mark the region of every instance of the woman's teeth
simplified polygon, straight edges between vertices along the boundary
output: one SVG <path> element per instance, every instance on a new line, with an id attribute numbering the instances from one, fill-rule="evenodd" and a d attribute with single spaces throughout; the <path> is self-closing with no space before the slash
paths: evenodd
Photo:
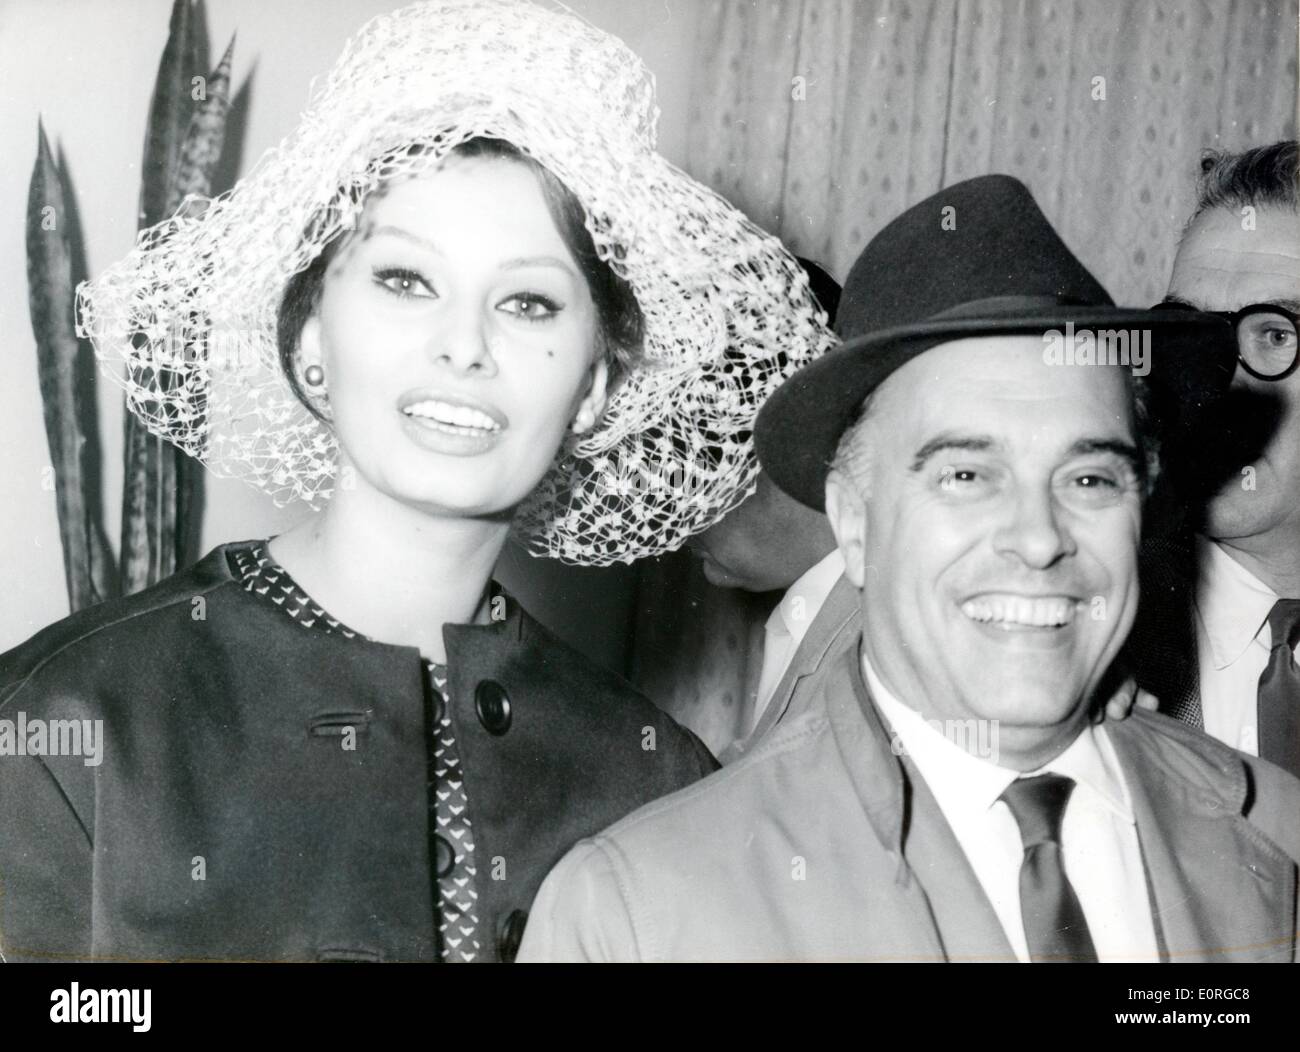
<path id="1" fill-rule="evenodd" d="M 474 408 L 429 400 L 407 406 L 403 411 L 406 415 L 429 421 L 457 431 L 472 430 L 495 432 L 501 429 L 499 424 L 488 415 Z"/>
<path id="2" fill-rule="evenodd" d="M 1060 627 L 1072 622 L 1076 611 L 1076 602 L 1062 597 L 1032 598 L 1008 595 L 1004 596 L 984 596 L 966 601 L 960 606 L 964 615 L 978 622 L 1006 626 L 1045 627 Z"/>

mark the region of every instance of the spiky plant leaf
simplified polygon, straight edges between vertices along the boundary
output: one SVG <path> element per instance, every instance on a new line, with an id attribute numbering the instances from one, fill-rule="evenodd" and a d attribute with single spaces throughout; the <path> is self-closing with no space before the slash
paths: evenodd
<path id="1" fill-rule="evenodd" d="M 73 612 L 105 599 L 113 586 L 111 558 L 85 472 L 84 394 L 77 382 L 77 367 L 82 355 L 89 353 L 77 338 L 74 325 L 73 261 L 69 238 L 68 194 L 62 173 L 54 161 L 43 127 L 38 121 L 38 152 L 29 187 L 26 240 L 30 315 L 37 348 L 39 380 L 47 438 L 52 464 L 58 517 L 70 606 Z"/>

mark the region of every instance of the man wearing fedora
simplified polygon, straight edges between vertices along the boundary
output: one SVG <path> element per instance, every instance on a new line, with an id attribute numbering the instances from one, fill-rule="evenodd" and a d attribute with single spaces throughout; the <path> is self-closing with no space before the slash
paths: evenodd
<path id="1" fill-rule="evenodd" d="M 806 692 L 821 668 L 855 645 L 860 628 L 860 602 L 858 590 L 844 573 L 845 565 L 825 510 L 811 507 L 782 490 L 764 471 L 759 473 L 755 492 L 711 528 L 691 538 L 687 545 L 699 556 L 706 579 L 715 586 L 757 593 L 781 591 L 765 622 L 759 673 L 754 690 L 743 699 L 733 723 L 733 737 L 718 748 L 717 757 L 724 766 L 740 758 L 787 717 L 803 707 Z M 835 327 L 842 289 L 818 264 L 800 258 L 817 300 Z M 1135 680 L 1121 683 L 1105 708 L 1109 718 L 1125 719 L 1134 702 L 1154 710 L 1158 700 L 1147 692 L 1137 693 Z"/>
<path id="2" fill-rule="evenodd" d="M 1152 425 L 1207 398 L 1224 379 L 1225 325 L 1204 315 L 1120 310 L 1056 235 L 1021 183 L 1001 175 L 958 183 L 907 211 L 870 242 L 849 276 L 839 314 L 844 345 L 794 375 L 762 409 L 755 434 L 761 463 L 778 487 L 813 508 L 825 508 L 862 607 L 859 641 L 823 670 L 804 704 L 729 768 L 640 810 L 572 850 L 544 882 L 525 934 L 521 960 L 1295 960 L 1300 780 L 1154 712 L 1100 725 L 1093 717 L 1137 608 L 1137 556 L 1143 501 L 1152 475 Z M 1139 367 L 1114 355 L 1118 332 L 1149 333 L 1153 356 Z M 1063 332 L 1072 333 L 1070 355 L 1058 354 Z"/>

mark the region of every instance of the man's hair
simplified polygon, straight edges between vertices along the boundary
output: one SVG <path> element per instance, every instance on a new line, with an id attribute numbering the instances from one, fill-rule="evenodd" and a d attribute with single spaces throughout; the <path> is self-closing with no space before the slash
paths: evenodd
<path id="1" fill-rule="evenodd" d="M 1208 209 L 1225 208 L 1235 211 L 1247 206 L 1298 209 L 1297 173 L 1299 166 L 1297 140 L 1283 140 L 1278 142 L 1237 153 L 1207 151 L 1201 158 L 1197 205 L 1192 215 L 1192 221 Z"/>

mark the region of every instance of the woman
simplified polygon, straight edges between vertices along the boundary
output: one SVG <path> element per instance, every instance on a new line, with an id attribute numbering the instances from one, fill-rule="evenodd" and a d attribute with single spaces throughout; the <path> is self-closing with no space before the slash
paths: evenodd
<path id="1" fill-rule="evenodd" d="M 766 394 L 829 339 L 797 265 L 777 244 L 654 153 L 652 81 L 625 46 L 573 17 L 506 0 L 455 0 L 412 6 L 364 26 L 313 100 L 298 130 L 198 219 L 179 216 L 148 233 L 127 258 L 81 291 L 81 325 L 145 424 L 222 474 L 241 476 L 280 497 L 331 498 L 318 515 L 272 540 L 222 545 L 198 564 L 139 595 L 75 614 L 0 659 L 0 715 L 37 727 L 74 719 L 102 744 L 101 763 L 50 753 L 0 759 L 0 949 L 9 958 L 509 961 L 539 882 L 571 843 L 714 768 L 703 745 L 629 688 L 557 641 L 490 583 L 491 570 L 512 527 L 537 552 L 592 566 L 669 551 L 745 497 L 754 476 L 747 431 Z"/>

